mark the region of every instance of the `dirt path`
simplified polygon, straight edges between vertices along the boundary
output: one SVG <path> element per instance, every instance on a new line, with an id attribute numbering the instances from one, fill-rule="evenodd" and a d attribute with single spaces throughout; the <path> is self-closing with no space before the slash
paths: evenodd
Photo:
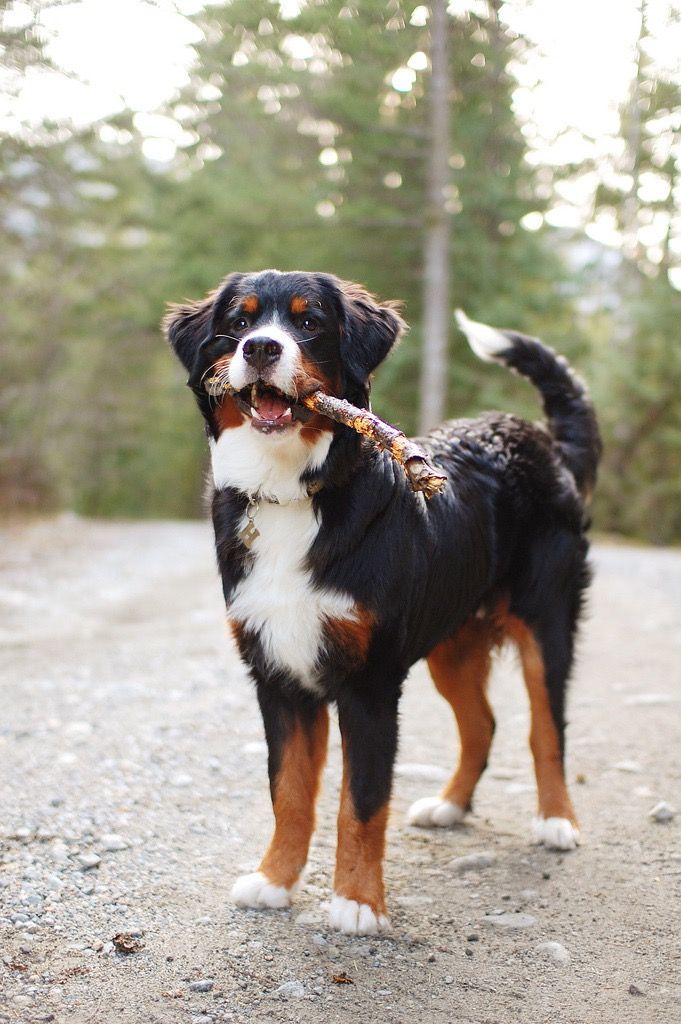
<path id="1" fill-rule="evenodd" d="M 500 659 L 491 691 L 499 725 L 493 755 L 467 826 L 430 834 L 401 825 L 410 801 L 436 791 L 454 759 L 455 740 L 448 712 L 418 665 L 407 683 L 387 863 L 394 933 L 389 940 L 350 939 L 328 933 L 320 904 L 329 897 L 338 779 L 338 739 L 334 733 L 309 872 L 292 911 L 257 914 L 232 908 L 227 896 L 234 876 L 255 866 L 271 826 L 262 731 L 249 684 L 227 640 L 207 525 L 191 523 L 104 524 L 66 517 L 0 533 L 0 1021 L 111 1022 L 400 1022 L 613 1024 L 681 1021 L 681 813 L 670 824 L 654 824 L 647 813 L 659 799 L 681 808 L 681 553 L 600 546 L 594 554 L 598 572 L 571 695 L 567 766 L 587 842 L 577 852 L 560 856 L 529 844 L 533 797 L 524 691 L 511 658 Z M 478 851 L 493 854 L 491 865 L 461 874 L 451 861 Z M 138 932 L 143 949 L 125 957 L 110 942 L 117 932 Z M 510 930 L 483 919 L 498 912 L 527 914 Z M 557 942 L 569 952 L 569 962 L 558 962 L 538 945 Z M 336 983 L 344 972 L 354 984 Z"/>

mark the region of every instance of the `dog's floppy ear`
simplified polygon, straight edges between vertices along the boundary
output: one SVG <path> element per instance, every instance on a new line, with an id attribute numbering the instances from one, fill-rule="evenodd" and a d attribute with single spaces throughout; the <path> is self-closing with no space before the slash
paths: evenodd
<path id="1" fill-rule="evenodd" d="M 170 305 L 162 322 L 162 326 L 167 338 L 178 357 L 188 371 L 192 371 L 200 345 L 209 336 L 215 299 L 214 291 L 204 299 L 189 303 Z"/>
<path id="2" fill-rule="evenodd" d="M 398 312 L 399 304 L 394 302 L 380 302 L 362 287 L 353 283 L 338 281 L 343 314 L 341 345 L 341 356 L 346 374 L 352 383 L 366 389 L 370 375 L 389 353 L 406 328 L 406 324 Z"/>
<path id="3" fill-rule="evenodd" d="M 190 374 L 189 384 L 192 385 L 201 362 L 205 363 L 210 354 L 205 351 L 205 343 L 210 343 L 213 335 L 215 314 L 221 312 L 228 304 L 233 295 L 235 287 L 244 275 L 240 273 L 233 273 L 224 279 L 221 285 L 201 300 L 180 304 L 171 304 L 162 322 L 162 326 L 168 340 L 179 358 Z"/>

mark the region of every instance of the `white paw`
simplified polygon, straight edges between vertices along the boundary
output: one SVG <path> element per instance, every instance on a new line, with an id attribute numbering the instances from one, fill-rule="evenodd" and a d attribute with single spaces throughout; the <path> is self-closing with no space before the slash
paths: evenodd
<path id="1" fill-rule="evenodd" d="M 348 899 L 334 894 L 330 904 L 329 915 L 329 921 L 331 928 L 350 935 L 373 935 L 388 931 L 392 928 L 388 917 L 384 915 L 377 915 L 369 905 Z"/>
<path id="2" fill-rule="evenodd" d="M 545 819 L 541 817 L 535 817 L 532 824 L 535 841 L 550 849 L 563 850 L 570 850 L 576 848 L 580 841 L 580 833 L 576 826 L 566 818 L 552 817 Z"/>
<path id="3" fill-rule="evenodd" d="M 233 885 L 231 892 L 231 898 L 238 906 L 256 908 L 284 908 L 290 905 L 293 890 L 272 884 L 262 872 L 258 871 L 240 876 Z"/>
<path id="4" fill-rule="evenodd" d="M 450 827 L 461 822 L 465 814 L 465 810 L 453 802 L 437 797 L 427 797 L 418 800 L 412 804 L 407 813 L 407 824 L 428 828 L 437 827 Z"/>

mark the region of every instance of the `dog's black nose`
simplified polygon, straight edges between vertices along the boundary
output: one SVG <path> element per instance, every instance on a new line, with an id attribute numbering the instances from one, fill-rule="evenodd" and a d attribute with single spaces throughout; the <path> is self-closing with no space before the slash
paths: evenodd
<path id="1" fill-rule="evenodd" d="M 244 343 L 242 352 L 245 361 L 251 366 L 260 372 L 277 361 L 282 353 L 283 347 L 279 342 L 264 336 L 250 338 Z"/>

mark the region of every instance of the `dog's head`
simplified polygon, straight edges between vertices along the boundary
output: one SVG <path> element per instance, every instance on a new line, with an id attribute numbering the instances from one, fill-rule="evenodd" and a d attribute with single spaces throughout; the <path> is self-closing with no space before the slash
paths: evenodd
<path id="1" fill-rule="evenodd" d="M 379 303 L 365 289 L 330 275 L 298 272 L 285 273 L 269 270 L 256 274 L 232 274 L 203 301 L 171 307 L 163 323 L 170 343 L 189 372 L 188 383 L 196 395 L 214 438 L 224 430 L 250 422 L 251 429 L 263 434 L 284 435 L 309 428 L 310 415 L 298 402 L 300 397 L 319 390 L 368 408 L 370 375 L 392 348 L 406 326 L 392 303 Z M 221 397 L 208 396 L 204 384 L 209 377 L 216 377 L 230 389 Z"/>

